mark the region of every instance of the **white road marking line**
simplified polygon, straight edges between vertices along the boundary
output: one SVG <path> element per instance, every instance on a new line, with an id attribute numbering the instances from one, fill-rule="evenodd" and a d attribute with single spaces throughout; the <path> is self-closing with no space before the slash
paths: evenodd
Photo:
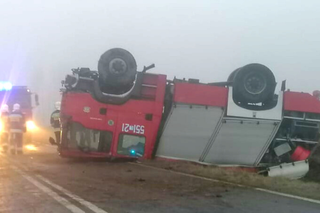
<path id="1" fill-rule="evenodd" d="M 184 173 L 171 170 L 167 170 L 162 168 L 155 167 L 147 165 L 135 163 L 130 163 L 130 164 L 139 166 L 149 168 L 156 170 L 170 172 L 185 176 L 190 177 L 196 178 L 212 182 L 217 182 L 234 186 L 237 186 L 243 188 L 247 188 L 266 193 L 273 194 L 284 197 L 291 198 L 295 199 L 312 203 L 316 204 L 320 204 L 320 201 L 318 200 L 307 198 L 299 196 L 292 195 L 284 193 L 282 193 L 270 190 L 259 188 L 255 188 L 248 186 L 232 183 L 233 182 L 222 181 L 215 179 L 208 178 L 195 175 L 189 174 Z"/>
<path id="2" fill-rule="evenodd" d="M 58 185 L 53 183 L 47 179 L 40 175 L 36 175 L 37 177 L 49 185 L 58 190 L 64 193 L 65 194 L 78 202 L 91 210 L 96 213 L 109 213 L 99 208 L 93 204 L 87 201 L 72 193 Z"/>
<path id="3" fill-rule="evenodd" d="M 93 212 L 98 213 L 109 213 L 101 209 L 93 204 L 89 202 L 74 194 L 58 185 L 53 183 L 47 179 L 40 175 L 36 175 L 38 178 L 46 183 L 59 191 L 60 191 L 79 203 L 93 211 Z M 18 165 L 26 171 L 28 171 L 28 168 L 22 165 Z M 16 161 L 15 163 L 17 163 Z"/>
<path id="4" fill-rule="evenodd" d="M 320 201 L 318 200 L 316 200 L 308 198 L 292 195 L 278 192 L 273 191 L 260 188 L 254 188 L 255 190 L 264 192 L 277 195 L 290 198 L 296 199 L 309 202 L 317 204 L 320 204 Z"/>
<path id="5" fill-rule="evenodd" d="M 85 212 L 76 206 L 71 203 L 66 199 L 58 195 L 58 194 L 42 184 L 15 166 L 12 166 L 13 169 L 20 174 L 26 179 L 37 187 L 48 195 L 50 196 L 59 203 L 74 213 L 85 213 Z"/>

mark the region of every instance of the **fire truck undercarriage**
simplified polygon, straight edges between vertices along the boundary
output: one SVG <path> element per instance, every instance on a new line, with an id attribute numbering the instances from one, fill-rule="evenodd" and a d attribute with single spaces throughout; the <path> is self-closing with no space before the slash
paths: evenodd
<path id="1" fill-rule="evenodd" d="M 148 159 L 155 157 L 184 160 L 223 166 L 236 166 L 256 168 L 258 172 L 274 176 L 282 175 L 294 178 L 303 177 L 309 169 L 308 159 L 318 144 L 319 138 L 320 112 L 320 101 L 315 97 L 309 94 L 286 91 L 284 82 L 278 95 L 274 95 L 276 83 L 272 72 L 262 64 L 250 64 L 233 71 L 226 82 L 204 84 L 195 79 L 183 80 L 175 79 L 169 82 L 164 75 L 147 73 L 146 71 L 154 66 L 146 67 L 140 72 L 136 71 L 137 67 L 133 56 L 125 50 L 116 48 L 108 51 L 102 55 L 99 61 L 98 72 L 85 68 L 73 69 L 73 75 L 68 75 L 62 85 L 64 85 L 61 110 L 62 132 L 62 141 L 59 147 L 61 157 L 144 158 Z"/>

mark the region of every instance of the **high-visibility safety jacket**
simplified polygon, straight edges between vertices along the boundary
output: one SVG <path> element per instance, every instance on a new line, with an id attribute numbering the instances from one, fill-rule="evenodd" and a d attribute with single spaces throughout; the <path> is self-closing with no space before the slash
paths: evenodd
<path id="1" fill-rule="evenodd" d="M 13 111 L 8 117 L 8 122 L 9 132 L 12 133 L 22 133 L 26 132 L 26 124 L 24 115 L 20 112 L 22 111 Z"/>
<path id="2" fill-rule="evenodd" d="M 8 121 L 9 117 L 9 113 L 7 112 L 2 112 L 1 114 L 0 121 L 2 126 L 2 130 L 0 131 L 4 132 L 8 132 L 9 128 L 9 119 Z"/>
<path id="3" fill-rule="evenodd" d="M 54 111 L 51 115 L 50 121 L 51 125 L 54 129 L 54 131 L 60 131 L 60 110 L 55 110 L 57 111 Z"/>

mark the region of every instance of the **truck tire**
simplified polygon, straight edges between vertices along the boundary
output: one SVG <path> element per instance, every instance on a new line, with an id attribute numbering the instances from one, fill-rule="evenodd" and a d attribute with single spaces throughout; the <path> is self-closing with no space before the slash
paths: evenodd
<path id="1" fill-rule="evenodd" d="M 103 54 L 101 56 L 98 63 L 99 81 L 101 87 L 105 87 L 106 85 L 109 87 L 119 87 L 123 86 L 130 85 L 134 82 L 135 76 L 137 72 L 137 65 L 135 60 L 131 53 L 126 50 L 119 48 L 114 48 L 107 51 Z"/>
<path id="2" fill-rule="evenodd" d="M 243 67 L 236 70 L 234 74 L 232 73 L 229 77 L 234 77 L 233 84 L 233 97 L 237 102 L 246 103 L 263 103 L 267 102 L 272 101 L 276 85 L 275 78 L 271 70 L 267 67 L 261 64 L 253 63 L 255 64 L 249 64 Z"/>
<path id="3" fill-rule="evenodd" d="M 227 82 L 228 81 L 229 82 L 233 82 L 234 80 L 234 78 L 236 74 L 240 68 L 239 68 L 235 70 L 229 75 Z"/>

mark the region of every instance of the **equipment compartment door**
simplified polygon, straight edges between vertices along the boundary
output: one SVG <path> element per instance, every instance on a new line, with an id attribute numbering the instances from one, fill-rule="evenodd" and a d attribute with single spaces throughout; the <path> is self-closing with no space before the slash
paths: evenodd
<path id="1" fill-rule="evenodd" d="M 213 143 L 204 160 L 205 163 L 222 164 L 241 165 L 256 166 L 259 162 L 262 156 L 271 142 L 275 135 L 279 125 L 280 121 L 258 120 L 253 120 L 234 118 L 223 118 L 222 125 Z"/>
<path id="2" fill-rule="evenodd" d="M 219 122 L 222 118 L 224 110 L 220 107 L 191 106 L 189 105 L 177 104 L 172 110 L 171 114 L 168 118 L 160 141 L 156 155 L 160 157 L 182 159 L 194 161 L 198 161 L 207 145 L 212 134 Z"/>

